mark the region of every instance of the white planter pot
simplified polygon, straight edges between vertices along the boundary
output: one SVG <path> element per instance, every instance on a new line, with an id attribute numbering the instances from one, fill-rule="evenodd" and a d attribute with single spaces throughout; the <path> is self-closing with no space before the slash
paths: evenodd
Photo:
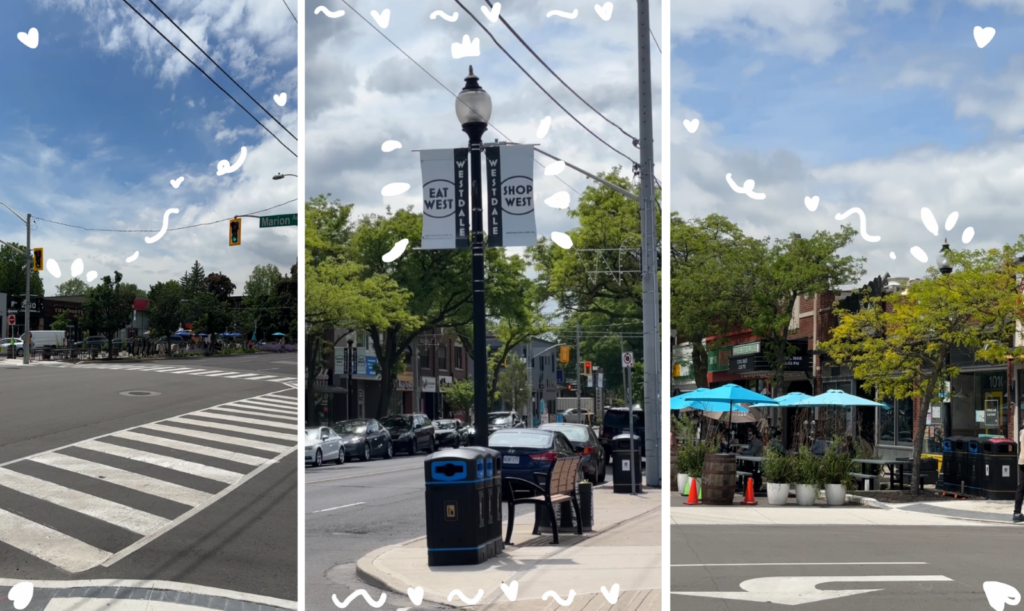
<path id="1" fill-rule="evenodd" d="M 677 488 L 679 492 L 682 496 L 687 496 L 687 491 L 686 486 L 688 482 L 689 478 L 689 474 L 677 474 Z"/>
<path id="2" fill-rule="evenodd" d="M 796 484 L 796 492 L 797 504 L 800 506 L 813 506 L 818 494 L 818 489 L 816 485 L 810 484 Z"/>
<path id="3" fill-rule="evenodd" d="M 785 505 L 788 499 L 790 487 L 789 483 L 767 483 L 767 491 L 768 501 L 770 505 Z"/>
<path id="4" fill-rule="evenodd" d="M 846 488 L 840 484 L 827 484 L 825 488 L 826 498 L 827 504 L 830 506 L 841 506 L 845 504 Z"/>

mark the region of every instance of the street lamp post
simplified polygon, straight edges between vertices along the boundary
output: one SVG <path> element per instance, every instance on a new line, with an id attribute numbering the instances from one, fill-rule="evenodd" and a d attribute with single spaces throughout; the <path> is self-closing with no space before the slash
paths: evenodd
<path id="1" fill-rule="evenodd" d="M 0 201 L 0 205 L 2 205 L 26 224 L 26 244 L 25 248 L 26 276 L 26 285 L 25 298 L 23 303 L 24 311 L 23 358 L 23 363 L 27 366 L 30 362 L 31 343 L 30 338 L 30 318 L 31 286 L 31 276 L 33 269 L 32 261 L 31 238 L 31 214 L 27 214 L 25 219 L 6 204 Z"/>
<path id="2" fill-rule="evenodd" d="M 487 128 L 492 108 L 490 95 L 479 86 L 478 80 L 470 65 L 469 74 L 465 79 L 465 86 L 456 99 L 456 114 L 463 130 L 468 135 L 472 172 L 471 180 L 472 262 L 474 360 L 474 411 L 475 445 L 486 447 L 488 434 L 486 423 L 487 419 L 487 386 L 485 294 L 484 267 L 485 248 L 482 209 L 482 189 L 483 173 L 481 163 L 481 153 L 483 149 L 482 137 Z"/>
<path id="3" fill-rule="evenodd" d="M 352 378 L 353 362 L 355 358 L 352 347 L 354 342 L 350 338 L 347 342 L 348 349 L 345 360 L 347 377 L 346 386 L 346 395 L 347 419 L 351 419 L 356 417 L 355 413 L 352 409 L 352 390 L 351 386 Z"/>
<path id="4" fill-rule="evenodd" d="M 294 174 L 284 174 L 279 172 L 273 176 L 273 180 L 280 180 L 287 176 L 296 177 L 298 176 Z"/>

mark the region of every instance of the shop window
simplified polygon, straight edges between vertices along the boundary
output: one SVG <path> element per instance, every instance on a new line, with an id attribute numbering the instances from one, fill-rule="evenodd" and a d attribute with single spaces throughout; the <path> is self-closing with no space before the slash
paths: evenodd
<path id="1" fill-rule="evenodd" d="M 455 346 L 453 350 L 454 368 L 458 370 L 463 369 L 463 348 L 460 346 Z"/>
<path id="2" fill-rule="evenodd" d="M 913 435 L 913 398 L 892 401 L 893 409 L 880 408 L 879 431 L 879 440 L 882 445 L 890 445 L 908 446 L 912 445 Z"/>
<path id="3" fill-rule="evenodd" d="M 437 361 L 439 370 L 447 370 L 447 346 L 440 346 L 437 350 Z"/>
<path id="4" fill-rule="evenodd" d="M 421 346 L 419 348 L 419 361 L 421 369 L 430 369 L 430 352 L 429 347 Z"/>

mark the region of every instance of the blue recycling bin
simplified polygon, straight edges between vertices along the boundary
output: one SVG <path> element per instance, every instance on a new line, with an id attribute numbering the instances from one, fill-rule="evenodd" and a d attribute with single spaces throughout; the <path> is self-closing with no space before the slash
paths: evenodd
<path id="1" fill-rule="evenodd" d="M 486 448 L 472 446 L 464 448 L 445 450 L 433 453 L 424 463 L 428 566 L 469 565 L 482 563 L 501 551 L 500 474 L 500 462 L 495 459 L 497 452 Z"/>

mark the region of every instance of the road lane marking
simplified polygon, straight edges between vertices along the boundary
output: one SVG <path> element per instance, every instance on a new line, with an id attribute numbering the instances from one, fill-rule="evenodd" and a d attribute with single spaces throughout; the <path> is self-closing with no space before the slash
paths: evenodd
<path id="1" fill-rule="evenodd" d="M 247 427 L 216 423 L 206 420 L 190 418 L 190 414 L 166 420 L 169 422 L 178 422 L 198 426 L 203 426 L 215 429 L 243 433 L 261 437 L 285 440 L 293 442 L 297 439 L 297 432 L 294 434 L 279 433 L 261 430 L 257 430 Z"/>
<path id="2" fill-rule="evenodd" d="M 298 412 L 297 408 L 291 407 L 282 407 L 275 404 L 237 401 L 227 404 L 228 406 L 244 408 L 262 412 L 285 416 L 296 416 Z"/>
<path id="3" fill-rule="evenodd" d="M 99 441 L 89 441 L 78 444 L 78 447 L 161 467 L 188 474 L 228 484 L 234 483 L 241 478 L 241 474 L 193 462 L 119 446 Z"/>
<path id="4" fill-rule="evenodd" d="M 366 502 L 356 502 L 358 503 L 353 503 L 345 505 L 314 511 L 311 513 L 319 513 L 331 511 L 339 509 L 352 507 L 362 505 Z"/>
<path id="5" fill-rule="evenodd" d="M 826 563 L 817 562 L 815 563 L 750 563 L 728 564 L 673 564 L 672 567 L 687 567 L 692 568 L 715 567 L 737 567 L 760 566 L 858 566 L 881 565 L 927 565 L 927 562 L 858 562 Z"/>
<path id="6" fill-rule="evenodd" d="M 294 427 L 285 422 L 276 422 L 226 414 L 220 414 L 203 410 L 192 416 L 202 416 L 231 422 L 235 422 L 265 426 L 282 432 L 294 429 Z M 219 423 L 209 423 L 212 425 L 219 425 Z"/>
<path id="7" fill-rule="evenodd" d="M 275 403 L 280 404 L 283 408 L 284 406 L 291 407 L 297 407 L 297 398 L 286 397 L 271 395 L 263 395 L 265 396 L 250 398 L 251 399 L 259 399 L 271 403 Z"/>
<path id="8" fill-rule="evenodd" d="M 155 423 L 144 425 L 143 429 L 134 429 L 137 430 L 152 429 L 158 431 L 185 436 L 260 450 L 275 452 L 280 452 L 284 446 L 272 443 L 242 439 L 238 437 L 229 436 L 179 427 L 169 426 Z"/>
<path id="9" fill-rule="evenodd" d="M 350 479 L 377 475 L 398 472 L 423 469 L 423 466 L 421 462 L 420 464 L 414 467 L 382 471 L 377 471 L 360 474 L 344 476 L 326 479 L 320 479 L 312 481 L 306 481 L 305 484 L 314 484 L 340 480 Z"/>
<path id="10" fill-rule="evenodd" d="M 198 444 L 191 443 L 156 436 L 148 435 L 134 431 L 121 431 L 110 436 L 112 437 L 137 441 L 143 443 L 175 449 L 238 463 L 254 466 L 258 466 L 268 459 Z"/>
<path id="11" fill-rule="evenodd" d="M 204 413 L 210 413 L 211 415 L 215 413 L 226 412 L 233 414 L 239 414 L 253 416 L 257 416 L 270 419 L 261 421 L 273 424 L 281 424 L 294 425 L 297 420 L 297 414 L 288 414 L 251 409 L 240 409 L 228 407 L 218 407 L 204 410 Z M 218 412 L 213 412 L 214 408 Z"/>
<path id="12" fill-rule="evenodd" d="M 208 501 L 212 495 L 208 493 L 102 464 L 89 461 L 68 455 L 52 453 L 30 458 L 31 461 L 50 466 L 81 475 L 99 479 L 126 488 L 193 507 L 198 506 Z"/>
<path id="13" fill-rule="evenodd" d="M 0 541 L 71 573 L 82 572 L 99 565 L 111 555 L 109 553 L 52 529 L 4 510 L 0 508 Z"/>
<path id="14" fill-rule="evenodd" d="M 709 591 L 705 592 L 670 592 L 675 595 L 780 604 L 792 606 L 880 591 L 880 589 L 842 590 L 817 590 L 818 584 L 835 583 L 921 582 L 953 582 L 950 578 L 939 575 L 891 575 L 889 576 L 854 576 L 766 577 L 747 580 L 740 584 L 740 592 Z"/>
<path id="15" fill-rule="evenodd" d="M 0 485 L 30 496 L 120 527 L 135 533 L 144 535 L 157 529 L 170 521 L 167 519 L 111 501 L 30 476 L 6 469 L 0 469 Z"/>

